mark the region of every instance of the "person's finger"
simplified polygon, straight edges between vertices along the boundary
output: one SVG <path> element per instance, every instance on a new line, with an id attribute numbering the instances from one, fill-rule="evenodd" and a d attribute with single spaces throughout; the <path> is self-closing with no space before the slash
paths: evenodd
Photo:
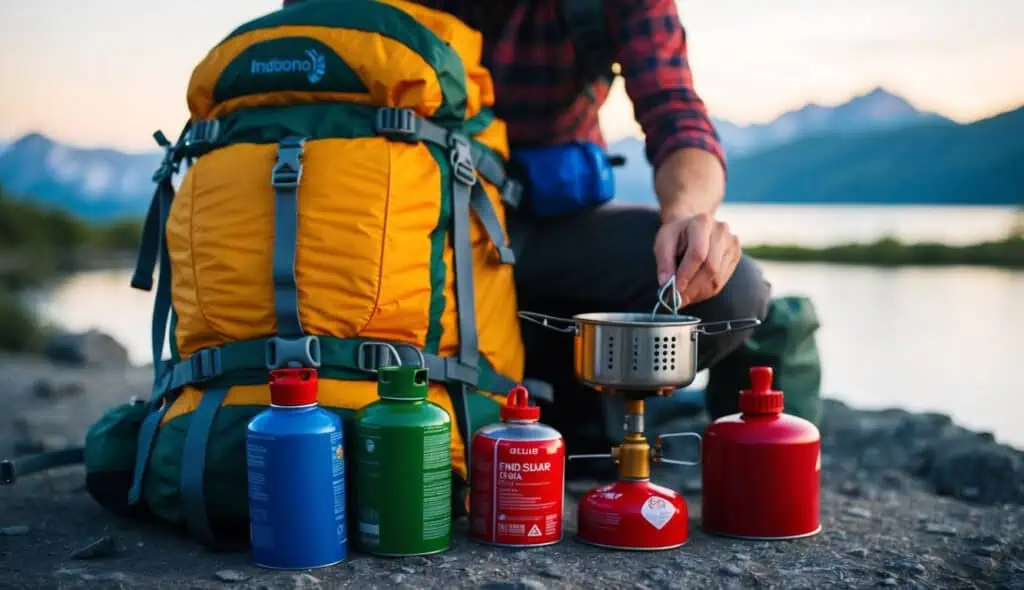
<path id="1" fill-rule="evenodd" d="M 668 224 L 661 227 L 656 234 L 654 248 L 658 278 L 658 285 L 662 286 L 670 279 L 676 269 L 677 253 L 679 249 L 680 231 L 676 228 L 677 224 Z"/>
<path id="2" fill-rule="evenodd" d="M 681 246 L 685 249 L 681 252 L 683 256 L 679 264 L 677 274 L 677 288 L 681 291 L 685 289 L 693 278 L 699 271 L 707 256 L 710 246 L 711 231 L 713 222 L 709 215 L 699 215 L 689 219 L 685 226 L 685 235 L 681 237 Z"/>
<path id="3" fill-rule="evenodd" d="M 683 305 L 688 305 L 711 297 L 719 292 L 723 282 L 722 278 L 723 270 L 727 267 L 730 247 L 732 243 L 731 235 L 728 231 L 728 227 L 723 224 L 715 223 L 715 229 L 711 232 L 710 244 L 707 257 L 697 273 L 682 293 Z"/>

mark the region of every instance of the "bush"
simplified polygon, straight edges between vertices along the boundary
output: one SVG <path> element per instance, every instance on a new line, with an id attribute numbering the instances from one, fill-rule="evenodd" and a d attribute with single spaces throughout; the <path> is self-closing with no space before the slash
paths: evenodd
<path id="1" fill-rule="evenodd" d="M 0 350 L 22 353 L 41 351 L 44 343 L 45 331 L 38 319 L 16 295 L 7 289 L 0 289 Z"/>
<path id="2" fill-rule="evenodd" d="M 141 221 L 133 219 L 122 219 L 103 224 L 89 223 L 72 214 L 56 208 L 7 194 L 0 187 L 0 288 L 18 290 L 39 285 L 64 271 L 73 270 L 83 257 L 136 250 L 140 241 Z"/>

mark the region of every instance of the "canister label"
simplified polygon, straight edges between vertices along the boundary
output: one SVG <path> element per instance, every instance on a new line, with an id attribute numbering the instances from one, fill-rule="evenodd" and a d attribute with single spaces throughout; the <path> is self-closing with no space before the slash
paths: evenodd
<path id="1" fill-rule="evenodd" d="M 472 444 L 471 535 L 477 540 L 493 544 L 516 546 L 543 545 L 558 542 L 562 536 L 563 495 L 564 491 L 564 444 L 562 440 L 534 441 L 505 440 L 477 435 Z"/>
<path id="2" fill-rule="evenodd" d="M 248 432 L 246 453 L 252 558 L 256 564 L 265 567 L 285 569 L 301 569 L 326 566 L 343 560 L 347 555 L 347 532 L 345 508 L 345 464 L 341 430 L 326 434 L 303 436 L 277 436 L 273 434 Z"/>
<path id="3" fill-rule="evenodd" d="M 369 424 L 361 424 L 358 431 L 356 452 L 357 462 L 358 541 L 361 548 L 369 552 L 382 555 L 418 555 L 438 552 L 448 548 L 451 534 L 451 503 L 450 424 L 417 428 L 392 428 Z"/>

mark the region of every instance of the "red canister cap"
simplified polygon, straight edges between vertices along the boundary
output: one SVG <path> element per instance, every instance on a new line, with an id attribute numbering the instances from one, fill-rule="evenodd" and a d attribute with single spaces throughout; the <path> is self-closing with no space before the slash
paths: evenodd
<path id="1" fill-rule="evenodd" d="M 276 406 L 290 407 L 311 405 L 317 402 L 318 392 L 318 379 L 316 370 L 312 368 L 283 368 L 271 371 L 270 378 L 271 403 Z"/>
<path id="2" fill-rule="evenodd" d="M 540 417 L 540 408 L 535 406 L 529 406 L 528 391 L 525 387 L 520 385 L 513 388 L 509 393 L 506 400 L 506 404 L 500 408 L 500 416 L 503 421 L 511 420 L 526 421 L 538 421 Z"/>
<path id="3" fill-rule="evenodd" d="M 750 367 L 749 374 L 752 389 L 740 391 L 739 407 L 742 413 L 749 414 L 778 414 L 783 411 L 784 405 L 783 392 L 779 390 L 772 390 L 773 369 L 767 366 Z"/>

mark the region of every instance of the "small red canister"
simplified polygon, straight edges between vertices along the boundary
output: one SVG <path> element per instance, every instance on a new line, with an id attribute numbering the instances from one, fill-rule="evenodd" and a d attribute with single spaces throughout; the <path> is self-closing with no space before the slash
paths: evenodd
<path id="1" fill-rule="evenodd" d="M 741 391 L 739 402 L 741 412 L 721 418 L 708 426 L 702 443 L 702 529 L 711 534 L 760 540 L 789 539 L 814 535 L 821 531 L 819 503 L 821 458 L 819 430 L 809 421 L 783 413 L 783 391 L 772 390 L 773 370 L 769 367 L 752 367 L 750 371 L 751 389 Z"/>
<path id="2" fill-rule="evenodd" d="M 554 544 L 562 539 L 563 502 L 565 475 L 565 448 L 563 438 L 557 430 L 539 423 L 540 409 L 528 404 L 528 391 L 522 386 L 513 389 L 508 395 L 505 406 L 500 409 L 501 422 L 482 427 L 472 439 L 471 456 L 470 537 L 480 542 L 511 547 L 528 547 Z"/>

